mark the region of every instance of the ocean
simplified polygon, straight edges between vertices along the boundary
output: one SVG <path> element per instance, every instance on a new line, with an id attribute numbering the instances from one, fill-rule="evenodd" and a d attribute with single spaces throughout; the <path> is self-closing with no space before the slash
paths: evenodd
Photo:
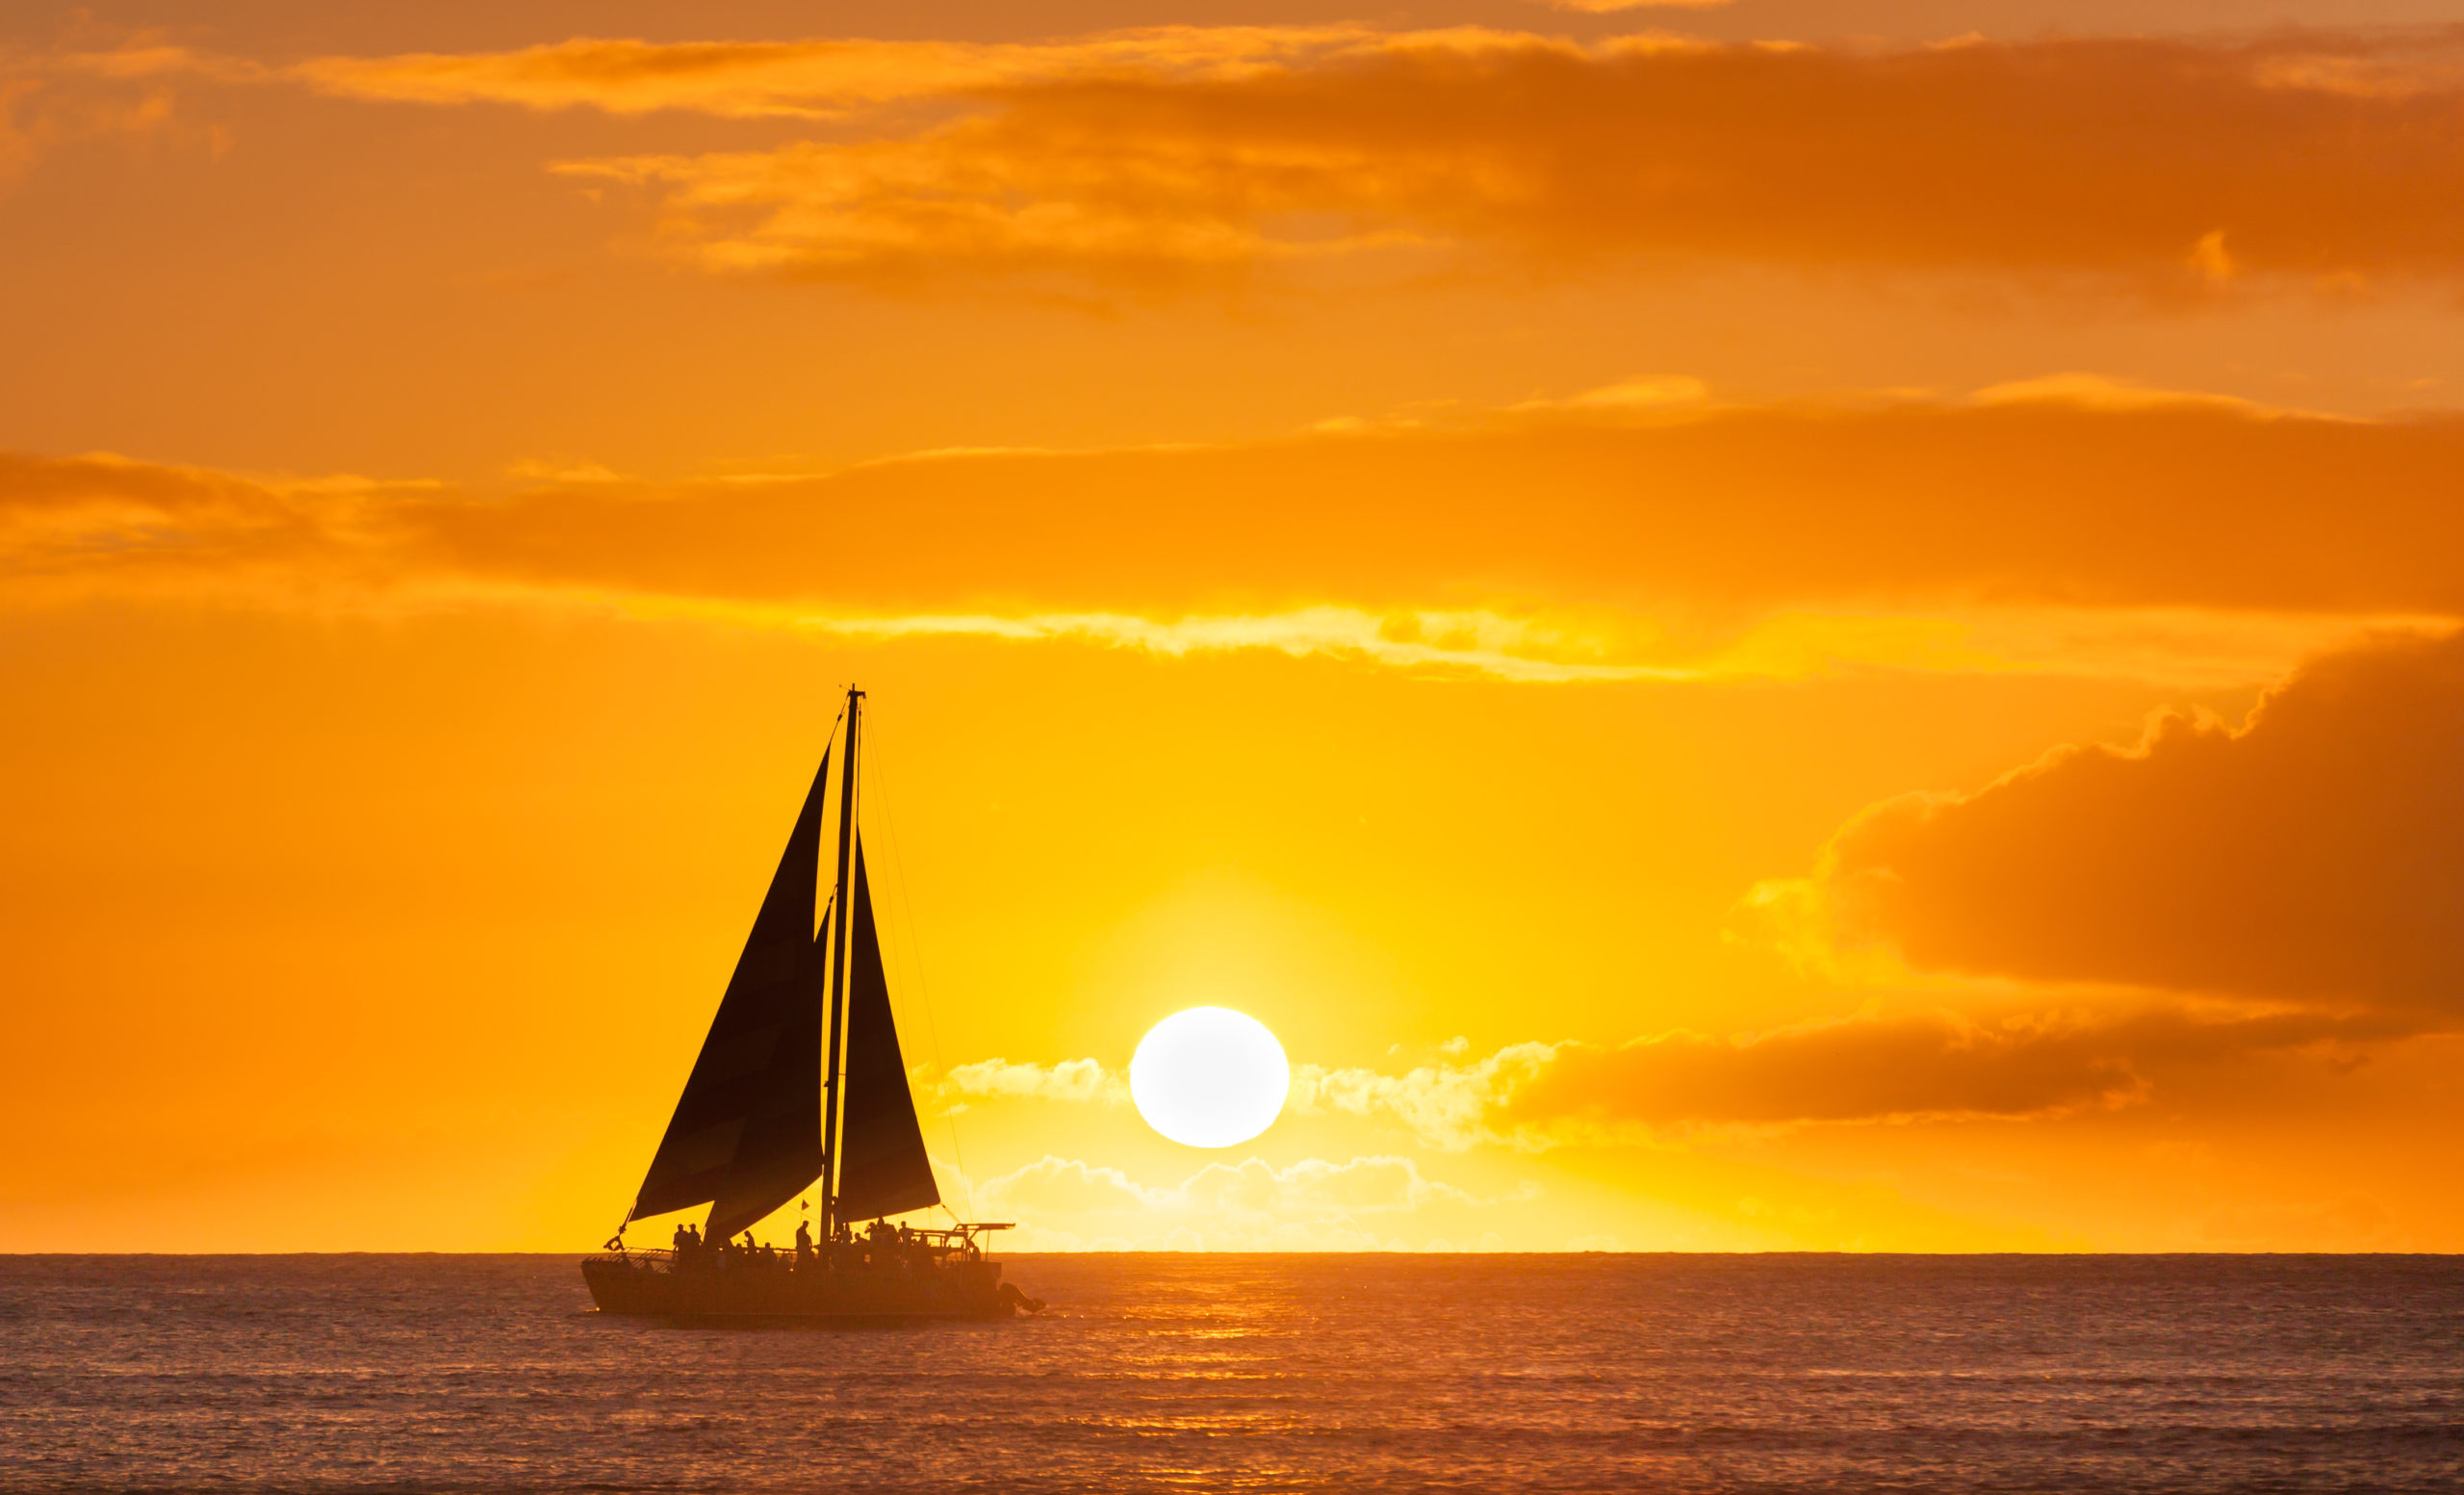
<path id="1" fill-rule="evenodd" d="M 673 1328 L 594 1315 L 573 1257 L 526 1255 L 0 1256 L 0 1490 L 577 1491 L 1079 1490 L 2154 1491 L 2464 1491 L 2464 1257 L 1635 1255 L 1151 1255 L 1009 1256 L 1009 1277 L 1052 1305 L 1038 1319 L 867 1330 Z"/>

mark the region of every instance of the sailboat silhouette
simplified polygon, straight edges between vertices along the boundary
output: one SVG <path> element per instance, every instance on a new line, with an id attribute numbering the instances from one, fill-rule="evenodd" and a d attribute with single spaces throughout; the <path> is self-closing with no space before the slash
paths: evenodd
<path id="1" fill-rule="evenodd" d="M 625 1245 L 624 1228 L 581 1268 L 595 1302 L 604 1312 L 682 1318 L 860 1320 L 1000 1317 L 1043 1306 L 1001 1280 L 1001 1263 L 986 1258 L 980 1238 L 1009 1224 L 959 1222 L 947 1229 L 892 1228 L 884 1219 L 941 1203 L 910 1088 L 889 999 L 858 816 L 859 742 L 864 692 L 850 688 L 842 719 L 835 882 L 816 933 L 820 858 L 831 786 L 831 750 L 825 751 L 731 981 L 626 1222 L 710 1204 L 701 1234 L 679 1228 L 672 1248 L 642 1250 Z M 752 1244 L 749 1229 L 817 1181 L 822 1184 L 818 1240 L 801 1229 L 792 1253 Z M 853 1224 L 873 1222 L 860 1238 Z"/>

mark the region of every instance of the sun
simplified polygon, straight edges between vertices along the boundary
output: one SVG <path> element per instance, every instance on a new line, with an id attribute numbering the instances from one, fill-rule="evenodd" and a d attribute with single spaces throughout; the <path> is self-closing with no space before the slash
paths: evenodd
<path id="1" fill-rule="evenodd" d="M 1190 1147 L 1215 1148 L 1234 1147 L 1263 1134 L 1278 1117 L 1289 1093 L 1290 1071 L 1285 1052 L 1273 1033 L 1254 1018 L 1227 1008 L 1208 1006 L 1180 1011 L 1157 1023 L 1141 1042 L 1128 1067 L 1131 1095 L 1141 1115 L 1161 1135 Z"/>

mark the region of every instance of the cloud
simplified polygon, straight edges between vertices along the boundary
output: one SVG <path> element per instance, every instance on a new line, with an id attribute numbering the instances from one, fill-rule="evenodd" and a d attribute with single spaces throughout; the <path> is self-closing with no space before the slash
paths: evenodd
<path id="1" fill-rule="evenodd" d="M 1592 401 L 1468 417 L 1451 427 L 1381 428 L 1220 447 L 932 453 L 771 480 L 632 481 L 572 463 L 562 477 L 503 496 L 346 477 L 301 482 L 117 458 L 0 455 L 0 600 L 21 606 L 93 596 L 202 597 L 271 606 L 550 606 L 879 640 L 932 637 L 1089 644 L 1174 657 L 1251 649 L 1528 683 L 1804 678 L 1844 668 L 2063 671 L 2202 688 L 2259 682 L 2378 628 L 2438 629 L 2464 615 L 2464 420 L 2330 422 L 2184 400 L 2125 403 L 1997 397 L 1989 403 L 1755 407 Z"/>
<path id="2" fill-rule="evenodd" d="M 1931 406 L 1551 412 L 1491 416 L 1451 428 L 1321 434 L 1246 445 L 1064 452 L 970 452 L 874 463 L 822 477 L 762 484 L 581 485 L 535 490 L 509 502 L 430 504 L 421 515 L 423 550 L 433 563 L 494 578 L 746 601 L 826 602 L 844 613 L 1243 614 L 1335 604 L 1373 612 L 1552 606 L 1616 610 L 1678 597 L 1705 607 L 1835 604 L 1887 610 L 1894 601 L 2334 613 L 2464 613 L 2464 516 L 2450 500 L 2464 468 L 2464 420 L 2356 423 L 2272 418 L 2178 402 L 2132 410 L 2022 400 L 1970 409 Z M 853 549 L 872 563 L 823 583 L 817 557 Z M 1515 494 L 1514 524 L 1502 523 L 1499 494 Z"/>
<path id="3" fill-rule="evenodd" d="M 1295 657 L 1337 657 L 1395 667 L 1530 682 L 1589 682 L 1696 679 L 1707 672 L 1703 667 L 1604 662 L 1579 657 L 1589 650 L 1545 624 L 1481 609 L 1373 612 L 1351 607 L 1311 606 L 1271 613 L 1195 615 L 1162 621 L 1118 613 L 995 615 L 971 614 L 808 620 L 813 629 L 859 638 L 969 637 L 1023 641 L 1075 640 L 1177 657 L 1241 650 L 1264 650 Z"/>
<path id="4" fill-rule="evenodd" d="M 311 483 L 276 483 L 202 468 L 137 462 L 106 453 L 58 459 L 0 451 L 0 584 L 36 592 L 53 586 L 184 584 L 225 589 L 276 585 L 289 594 L 303 586 L 389 576 L 401 568 L 387 551 L 402 535 L 369 500 L 389 490 L 348 477 Z"/>
<path id="5" fill-rule="evenodd" d="M 1680 1032 L 1644 1039 L 1615 1048 L 1570 1045 L 1499 1104 L 1493 1123 L 1510 1136 L 1520 1127 L 1561 1142 L 1632 1123 L 1648 1128 L 2041 1118 L 2146 1100 L 2161 1070 L 2258 1052 L 2334 1043 L 2356 1044 L 2408 1035 L 2410 1028 L 2310 1014 L 2216 1014 L 2160 1005 L 2126 1011 L 2052 1009 L 1984 1019 L 1946 1011 L 1853 1018 L 1732 1039 Z"/>
<path id="6" fill-rule="evenodd" d="M 1345 1113 L 1386 1121 L 1426 1146 L 1453 1152 L 1485 1146 L 1533 1152 L 1567 1146 L 1646 1142 L 1707 1129 L 2050 1118 L 2143 1103 L 2188 1070 L 2270 1052 L 2310 1048 L 2345 1055 L 2435 1026 L 2386 1015 L 2192 1004 L 2145 996 L 1979 1014 L 1938 1010 L 1874 1014 L 1726 1038 L 1682 1030 L 1647 1036 L 1618 1046 L 1571 1042 L 1518 1044 L 1470 1063 L 1423 1065 L 1400 1073 L 1303 1066 L 1295 1071 L 1293 1110 L 1301 1114 Z"/>
<path id="7" fill-rule="evenodd" d="M 1810 881 L 1762 889 L 1758 902 L 1823 951 L 1882 945 L 1918 969 L 2216 992 L 2454 1018 L 2464 1011 L 2464 636 L 2386 639 L 2310 662 L 2267 694 L 2239 729 L 2200 713 L 2161 713 L 2135 747 L 2066 746 L 1971 794 L 1912 796 L 1874 806 L 1835 836 Z"/>
<path id="8" fill-rule="evenodd" d="M 1717 9 L 1730 4 L 1732 0 L 1539 0 L 1552 8 L 1590 13 L 1610 13 L 1640 9 L 1679 9 L 1691 10 Z"/>
<path id="9" fill-rule="evenodd" d="M 217 128 L 190 124 L 176 116 L 172 76 L 213 71 L 204 61 L 182 49 L 141 41 L 116 50 L 101 52 L 35 52 L 0 46 L 0 187 L 21 175 L 40 157 L 65 144 L 91 141 L 162 142 L 218 152 L 227 144 L 227 134 Z"/>
<path id="10" fill-rule="evenodd" d="M 1151 287 L 1288 264 L 1400 250 L 1573 271 L 1706 261 L 2008 275 L 2200 297 L 2288 280 L 2349 287 L 2464 271 L 2464 28 L 2296 33 L 2223 41 L 2169 38 L 1987 41 L 1892 52 L 1621 37 L 1587 43 L 1504 29 L 1387 31 L 1340 26 L 1152 27 L 1021 44 L 855 39 L 667 42 L 592 37 L 505 51 L 321 58 L 280 65 L 137 39 L 117 50 L 0 57 L 0 163 L 24 160 L 60 133 L 161 130 L 178 82 L 295 87 L 362 101 L 828 122 L 827 136 L 754 149 L 583 156 L 552 164 L 574 178 L 633 185 L 654 199 L 656 232 L 681 260 L 718 272 L 977 286 L 1013 271 Z"/>
<path id="11" fill-rule="evenodd" d="M 936 1094 L 953 1109 L 962 1108 L 968 1099 L 1031 1099 L 1119 1105 L 1129 1099 L 1125 1075 L 1109 1071 L 1092 1058 L 1048 1064 L 1014 1063 L 999 1058 L 955 1067 L 935 1087 Z"/>
<path id="12" fill-rule="evenodd" d="M 910 283 L 967 272 L 1100 270 L 1108 275 L 1153 284 L 1176 282 L 1192 271 L 1240 271 L 1263 262 L 1323 258 L 1417 242 L 1405 227 L 1341 223 L 1306 236 L 1278 231 L 1269 219 L 1343 213 L 1318 185 L 1370 163 L 1305 143 L 1278 152 L 1213 152 L 1163 137 L 1016 141 L 993 123 L 970 119 L 915 139 L 841 143 L 805 142 L 766 151 L 571 160 L 553 168 L 572 178 L 640 188 L 657 198 L 659 229 L 672 254 L 707 271 Z"/>
<path id="13" fill-rule="evenodd" d="M 1128 34 L 960 63 L 882 43 L 797 43 L 860 49 L 841 98 L 949 90 L 968 100 L 961 116 L 907 130 L 759 150 L 576 158 L 556 169 L 647 190 L 673 253 L 713 271 L 907 282 L 1065 271 L 1141 284 L 1381 249 L 1465 251 L 1565 270 L 1710 260 L 2115 282 L 2184 297 L 2284 278 L 2349 284 L 2464 271 L 2464 79 L 2453 64 L 2464 32 L 2288 36 L 2226 43 L 2171 39 L 1989 42 L 1886 53 L 1616 39 L 1592 44 L 1493 30 L 1379 34 L 1341 31 Z M 323 64 L 373 78 L 451 71 L 455 97 L 539 98 L 526 81 L 485 93 L 471 79 L 554 70 L 553 97 L 627 109 L 700 88 L 721 112 L 758 106 L 783 53 L 740 60 L 741 85 L 713 84 L 722 52 L 678 48 L 672 78 L 636 43 L 615 43 L 624 64 L 595 83 L 581 43 L 491 58 Z"/>
<path id="14" fill-rule="evenodd" d="M 1592 410 L 1638 412 L 1658 409 L 1680 409 L 1700 404 L 1709 398 L 1709 387 L 1700 379 L 1683 375 L 1636 375 L 1607 386 L 1597 387 L 1564 400 L 1536 399 L 1514 405 L 1514 411 Z"/>
<path id="15" fill-rule="evenodd" d="M 488 102 L 543 110 L 588 108 L 625 116 L 681 110 L 735 117 L 777 116 L 829 118 L 900 103 L 1080 80 L 1120 77 L 1178 81 L 1236 78 L 1262 67 L 1322 57 L 1378 41 L 1378 34 L 1356 27 L 1162 27 L 1122 30 L 1070 40 L 1026 43 L 822 39 L 782 41 L 652 42 L 639 39 L 580 38 L 505 52 L 320 58 L 298 64 L 289 74 L 324 92 L 341 96 L 438 105 Z"/>
<path id="16" fill-rule="evenodd" d="M 1392 1118 L 1424 1144 L 1456 1152 L 1480 1144 L 1510 1141 L 1493 1126 L 1493 1117 L 1519 1090 L 1532 1082 L 1567 1045 L 1540 1042 L 1511 1045 L 1473 1064 L 1425 1064 L 1397 1075 L 1361 1068 L 1328 1070 L 1309 1064 L 1296 1068 L 1288 1105 L 1297 1114 L 1333 1113 Z"/>
<path id="17" fill-rule="evenodd" d="M 2163 389 L 2090 373 L 2073 372 L 1993 385 L 1972 393 L 1967 402 L 1981 406 L 2041 404 L 2097 411 L 2141 411 L 2172 408 L 2209 409 L 2258 418 L 2298 416 L 2310 419 L 2332 419 L 2316 413 L 2267 406 L 2246 400 L 2206 392 Z"/>

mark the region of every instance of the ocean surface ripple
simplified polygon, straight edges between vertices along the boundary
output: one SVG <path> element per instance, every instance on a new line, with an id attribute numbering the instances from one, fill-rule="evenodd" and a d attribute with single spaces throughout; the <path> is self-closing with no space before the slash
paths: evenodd
<path id="1" fill-rule="evenodd" d="M 569 1256 L 0 1257 L 0 1490 L 572 1491 L 996 1490 L 2267 1491 L 2464 1489 L 2464 1257 L 1356 1256 L 1225 1255 L 1010 1256 L 1009 1277 L 1054 1305 L 1040 1319 L 865 1330 L 675 1328 L 596 1315 Z"/>

